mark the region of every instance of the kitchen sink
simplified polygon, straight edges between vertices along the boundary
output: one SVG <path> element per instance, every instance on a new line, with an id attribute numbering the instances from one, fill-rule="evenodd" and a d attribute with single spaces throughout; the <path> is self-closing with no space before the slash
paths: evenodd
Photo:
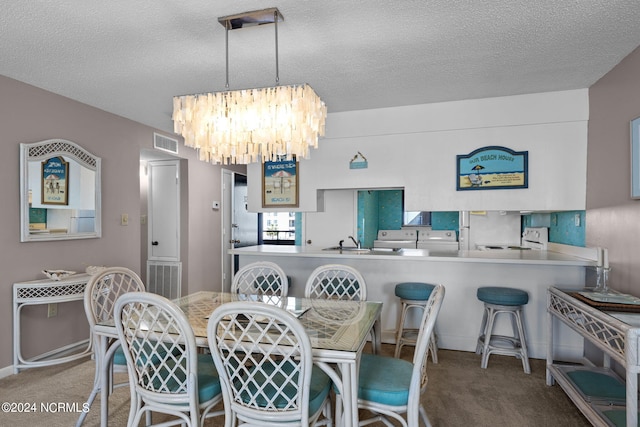
<path id="1" fill-rule="evenodd" d="M 325 251 L 339 251 L 342 253 L 352 253 L 375 254 L 392 254 L 400 252 L 402 248 L 375 248 L 371 249 L 367 248 L 347 247 L 342 247 L 336 246 L 322 249 Z"/>
<path id="2" fill-rule="evenodd" d="M 371 252 L 371 249 L 366 248 L 348 247 L 344 247 L 336 246 L 334 247 L 324 248 L 323 250 L 327 251 L 331 251 L 352 252 L 360 252 L 364 253 Z"/>

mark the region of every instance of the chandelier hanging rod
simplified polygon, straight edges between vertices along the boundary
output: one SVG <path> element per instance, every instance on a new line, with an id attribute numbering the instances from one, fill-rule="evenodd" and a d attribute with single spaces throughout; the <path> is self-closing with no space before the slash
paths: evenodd
<path id="1" fill-rule="evenodd" d="M 220 17 L 218 18 L 218 22 L 225 27 L 225 47 L 226 69 L 226 79 L 225 88 L 229 89 L 229 47 L 228 34 L 230 30 L 245 28 L 253 26 L 275 23 L 275 47 L 276 85 L 279 85 L 279 61 L 278 22 L 284 21 L 284 17 L 276 7 Z"/>

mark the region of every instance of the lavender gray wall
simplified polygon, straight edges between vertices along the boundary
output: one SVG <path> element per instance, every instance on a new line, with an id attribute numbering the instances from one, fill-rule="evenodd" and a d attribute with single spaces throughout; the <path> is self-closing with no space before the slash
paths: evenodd
<path id="1" fill-rule="evenodd" d="M 83 272 L 88 265 L 125 266 L 143 274 L 145 267 L 140 245 L 146 246 L 146 239 L 141 239 L 140 215 L 146 212 L 146 205 L 140 201 L 140 150 L 152 147 L 154 129 L 0 75 L 0 146 L 4 154 L 0 177 L 2 185 L 2 202 L 0 206 L 0 242 L 2 249 L 0 266 L 0 369 L 12 365 L 12 283 L 44 278 L 40 270 L 60 268 Z M 40 141 L 53 138 L 69 139 L 102 158 L 102 238 L 54 242 L 20 242 L 19 199 L 19 144 Z M 186 290 L 190 292 L 212 288 L 220 277 L 221 241 L 221 212 L 211 210 L 211 201 L 221 199 L 221 168 L 198 161 L 194 151 L 180 145 L 180 157 L 185 158 L 183 176 L 190 188 L 183 196 L 186 214 L 183 218 L 183 266 Z M 46 306 L 26 307 L 23 311 L 23 354 L 28 357 L 65 344 L 76 342 L 87 336 L 88 330 L 82 302 L 60 304 L 58 317 L 46 319 Z M 129 213 L 129 226 L 120 226 L 121 213 Z M 240 172 L 245 167 L 235 167 Z"/>
<path id="2" fill-rule="evenodd" d="M 640 115 L 640 48 L 637 48 L 614 68 L 591 87 L 589 91 L 590 114 L 588 132 L 586 239 L 587 246 L 600 246 L 608 248 L 611 268 L 610 283 L 613 289 L 640 296 L 640 265 L 639 261 L 640 247 L 640 200 L 630 199 L 630 121 Z"/>

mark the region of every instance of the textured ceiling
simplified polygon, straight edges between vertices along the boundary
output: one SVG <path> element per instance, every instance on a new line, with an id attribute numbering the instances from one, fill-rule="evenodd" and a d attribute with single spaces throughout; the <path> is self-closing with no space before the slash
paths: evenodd
<path id="1" fill-rule="evenodd" d="M 637 0 L 506 0 L 484 1 L 462 0 L 369 0 L 281 1 L 141 0 L 82 1 L 78 0 L 28 0 L 4 2 L 0 19 L 0 75 L 4 75 L 168 132 L 172 130 L 172 96 L 225 90 L 225 29 L 217 22 L 217 17 L 277 6 L 285 19 L 278 25 L 280 84 L 309 83 L 333 112 L 583 88 L 588 88 L 640 44 L 640 8 Z M 275 86 L 275 58 L 274 25 L 265 25 L 229 31 L 229 89 Z"/>

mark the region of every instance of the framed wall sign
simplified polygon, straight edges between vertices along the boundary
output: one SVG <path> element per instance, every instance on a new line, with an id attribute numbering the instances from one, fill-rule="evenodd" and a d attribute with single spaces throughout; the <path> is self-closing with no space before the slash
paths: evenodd
<path id="1" fill-rule="evenodd" d="M 64 205 L 68 205 L 68 173 L 69 164 L 60 156 L 56 156 L 42 162 L 41 185 L 42 183 L 41 200 L 41 204 Z"/>
<path id="2" fill-rule="evenodd" d="M 294 160 L 284 160 L 282 161 L 268 161 L 263 163 L 262 180 L 262 204 L 263 208 L 274 207 L 299 207 L 298 193 L 299 187 L 299 177 L 298 162 Z"/>
<path id="3" fill-rule="evenodd" d="M 631 139 L 631 197 L 635 199 L 640 199 L 640 117 L 631 121 L 630 131 Z"/>
<path id="4" fill-rule="evenodd" d="M 457 190 L 482 190 L 505 189 L 528 188 L 528 151 L 517 152 L 505 147 L 495 146 L 486 146 L 465 155 L 457 155 Z"/>

